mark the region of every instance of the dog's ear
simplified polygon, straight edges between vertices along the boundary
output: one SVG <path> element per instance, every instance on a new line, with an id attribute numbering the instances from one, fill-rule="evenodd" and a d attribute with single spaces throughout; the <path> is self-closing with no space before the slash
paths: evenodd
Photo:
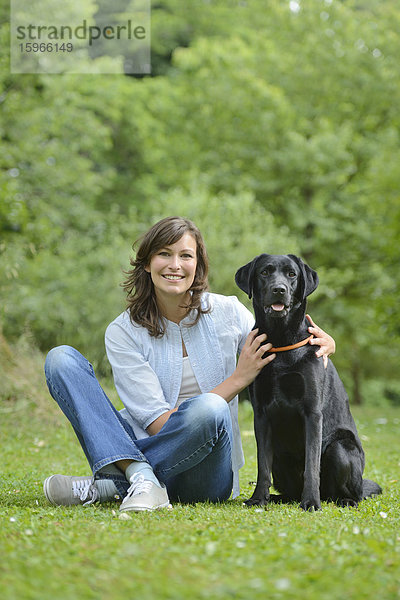
<path id="1" fill-rule="evenodd" d="M 238 269 L 235 275 L 235 281 L 239 288 L 246 293 L 250 299 L 252 298 L 253 284 L 254 275 L 256 264 L 259 258 L 267 255 L 259 255 L 250 262 Z"/>
<path id="2" fill-rule="evenodd" d="M 319 281 L 318 274 L 305 263 L 304 263 L 302 259 L 295 255 L 289 254 L 289 257 L 296 262 L 300 269 L 302 276 L 302 281 L 299 289 L 299 293 L 302 301 L 313 292 L 314 292 L 318 285 Z"/>

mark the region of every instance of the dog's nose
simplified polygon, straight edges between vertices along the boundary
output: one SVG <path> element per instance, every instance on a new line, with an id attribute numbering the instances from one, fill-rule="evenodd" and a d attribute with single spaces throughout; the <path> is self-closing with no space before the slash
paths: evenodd
<path id="1" fill-rule="evenodd" d="M 281 295 L 283 296 L 286 292 L 286 288 L 282 285 L 277 285 L 277 286 L 273 288 L 273 293 L 277 295 Z"/>

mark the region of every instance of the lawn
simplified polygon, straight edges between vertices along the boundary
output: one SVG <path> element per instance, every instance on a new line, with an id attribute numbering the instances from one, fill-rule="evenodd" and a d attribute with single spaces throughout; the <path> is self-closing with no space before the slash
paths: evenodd
<path id="1" fill-rule="evenodd" d="M 42 387 L 36 395 L 41 400 L 23 399 L 20 389 L 13 399 L 0 403 L 0 429 L 2 456 L 0 499 L 0 592 L 2 600 L 111 600 L 259 598 L 339 599 L 400 598 L 400 542 L 399 457 L 400 410 L 393 408 L 359 408 L 353 410 L 367 456 L 366 475 L 380 483 L 385 491 L 382 496 L 362 502 L 358 509 L 339 508 L 332 504 L 323 504 L 323 510 L 306 514 L 296 505 L 272 505 L 266 509 L 246 508 L 241 503 L 251 493 L 256 469 L 251 407 L 248 403 L 241 403 L 240 416 L 246 463 L 241 472 L 242 496 L 219 506 L 206 504 L 176 505 L 172 509 L 153 514 L 129 515 L 127 520 L 121 520 L 116 506 L 111 504 L 82 507 L 53 507 L 47 503 L 42 492 L 42 480 L 51 473 L 87 474 L 86 463 L 72 432 Z"/>

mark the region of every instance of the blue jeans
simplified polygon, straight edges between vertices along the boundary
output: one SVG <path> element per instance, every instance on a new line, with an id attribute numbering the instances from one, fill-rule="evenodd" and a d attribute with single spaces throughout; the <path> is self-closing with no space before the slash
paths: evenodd
<path id="1" fill-rule="evenodd" d="M 159 480 L 165 483 L 171 501 L 192 502 L 208 500 L 214 502 L 226 500 L 231 495 L 233 478 L 231 465 L 232 429 L 230 412 L 227 402 L 218 395 L 211 393 L 203 394 L 183 402 L 156 435 L 137 440 L 131 426 L 114 407 L 96 379 L 92 365 L 76 350 L 69 346 L 60 346 L 51 350 L 47 356 L 45 366 L 46 379 L 50 393 L 70 422 L 84 451 L 95 478 L 113 480 L 122 497 L 130 486 L 123 473 L 113 463 L 120 460 L 148 461 Z"/>

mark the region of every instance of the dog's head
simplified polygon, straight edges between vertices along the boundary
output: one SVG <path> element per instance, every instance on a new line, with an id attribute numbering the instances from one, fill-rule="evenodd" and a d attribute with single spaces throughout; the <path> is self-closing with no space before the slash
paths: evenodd
<path id="1" fill-rule="evenodd" d="M 254 308 L 265 312 L 266 316 L 277 318 L 285 317 L 295 305 L 301 305 L 305 300 L 318 286 L 318 274 L 295 255 L 277 255 L 261 254 L 242 267 L 236 272 L 235 279 L 237 286 L 248 294 L 249 298 L 253 298 Z"/>

